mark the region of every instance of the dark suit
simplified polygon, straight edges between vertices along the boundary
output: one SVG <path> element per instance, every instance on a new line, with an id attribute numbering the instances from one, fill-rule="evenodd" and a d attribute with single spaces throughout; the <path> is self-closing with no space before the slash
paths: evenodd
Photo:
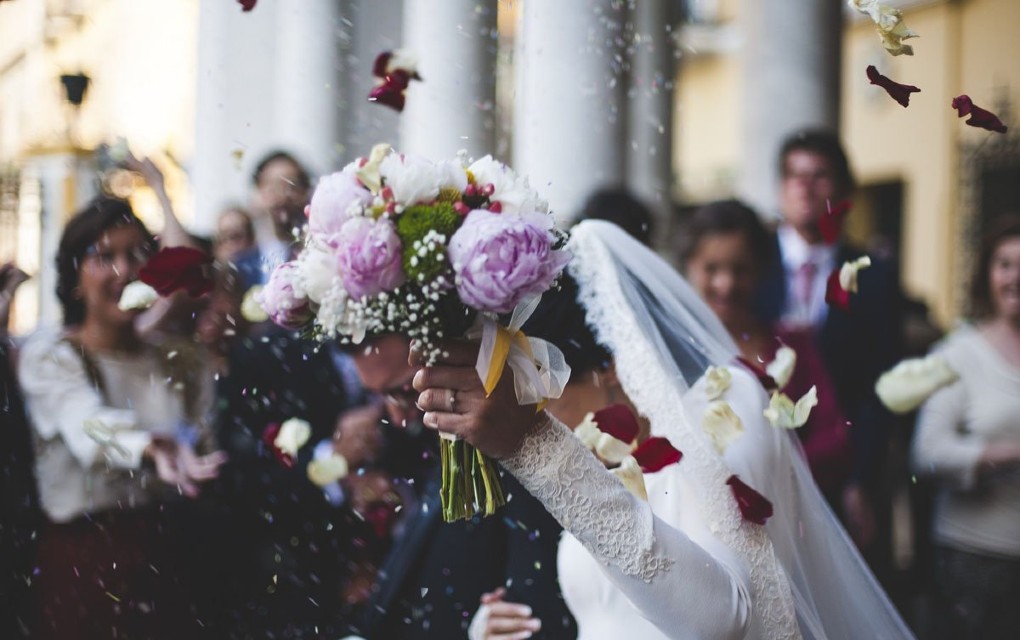
<path id="1" fill-rule="evenodd" d="M 507 587 L 507 601 L 528 604 L 542 623 L 543 629 L 534 638 L 567 639 L 576 638 L 576 627 L 559 590 L 556 566 L 556 555 L 561 529 L 538 501 L 527 493 L 509 474 L 503 474 L 503 485 L 511 499 L 496 515 L 466 522 L 446 523 L 442 521 L 439 493 L 440 469 L 436 465 L 427 471 L 422 484 L 422 506 L 410 521 L 404 536 L 395 545 L 381 571 L 375 594 L 369 603 L 365 622 L 356 630 L 372 640 L 431 639 L 453 640 L 466 637 L 466 630 L 483 594 L 500 586 Z"/>
<path id="2" fill-rule="evenodd" d="M 882 524 L 888 509 L 889 493 L 884 474 L 891 432 L 895 424 L 894 416 L 881 404 L 874 390 L 878 377 L 898 362 L 903 347 L 902 326 L 903 297 L 896 272 L 886 260 L 872 258 L 872 266 L 859 272 L 857 293 L 851 295 L 849 311 L 828 307 L 824 322 L 815 328 L 817 343 L 826 368 L 833 381 L 840 405 L 851 424 L 850 435 L 854 451 L 851 479 L 865 489 L 875 505 L 879 521 L 879 547 L 888 546 Z M 782 259 L 777 257 L 761 281 L 758 307 L 763 320 L 771 326 L 777 322 L 786 306 L 787 284 Z M 851 246 L 839 245 L 836 254 L 836 267 L 862 256 L 863 252 Z M 878 572 L 885 560 L 872 557 L 872 567 Z M 777 239 L 775 255 L 781 256 L 781 247 Z"/>
<path id="3" fill-rule="evenodd" d="M 267 633 L 311 633 L 316 626 L 323 634 L 333 629 L 341 612 L 340 589 L 347 563 L 354 554 L 370 553 L 376 540 L 365 523 L 347 508 L 330 506 L 320 489 L 307 480 L 306 471 L 315 443 L 332 437 L 338 416 L 353 404 L 329 349 L 274 327 L 266 337 L 242 340 L 232 350 L 230 375 L 220 380 L 219 395 L 221 408 L 217 424 L 217 437 L 230 459 L 222 472 L 218 488 L 230 529 L 235 535 L 230 550 L 237 574 L 232 590 L 235 614 L 231 624 L 243 626 L 260 638 Z M 291 469 L 278 462 L 261 437 L 267 425 L 298 417 L 310 423 L 312 434 Z"/>

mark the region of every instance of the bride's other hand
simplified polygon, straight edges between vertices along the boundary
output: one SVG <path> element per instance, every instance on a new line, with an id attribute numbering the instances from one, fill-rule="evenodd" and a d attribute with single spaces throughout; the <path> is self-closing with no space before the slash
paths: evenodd
<path id="1" fill-rule="evenodd" d="M 504 601 L 506 590 L 501 587 L 495 591 L 484 594 L 481 598 L 481 606 L 472 621 L 469 631 L 469 640 L 520 640 L 528 638 L 541 629 L 541 621 L 531 616 L 532 611 L 528 606 Z"/>
<path id="2" fill-rule="evenodd" d="M 420 393 L 417 406 L 424 412 L 423 421 L 426 426 L 460 437 L 485 454 L 497 459 L 509 456 L 517 451 L 525 435 L 546 419 L 545 413 L 536 411 L 535 405 L 522 405 L 518 403 L 514 386 L 513 371 L 505 366 L 501 379 L 491 395 L 487 397 L 475 367 L 480 346 L 478 342 L 462 340 L 443 342 L 444 355 L 435 365 L 422 367 L 414 376 L 413 387 Z M 422 354 L 412 349 L 410 357 L 411 365 L 424 365 Z"/>

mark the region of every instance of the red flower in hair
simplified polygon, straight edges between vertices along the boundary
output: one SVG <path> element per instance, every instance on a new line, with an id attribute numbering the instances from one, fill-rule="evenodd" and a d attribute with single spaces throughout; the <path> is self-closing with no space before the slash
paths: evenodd
<path id="1" fill-rule="evenodd" d="M 249 12 L 255 7 L 257 0 L 237 0 L 242 7 L 242 12 Z"/>
<path id="2" fill-rule="evenodd" d="M 869 65 L 866 70 L 867 76 L 871 83 L 884 89 L 888 94 L 891 97 L 904 107 L 909 105 L 910 94 L 921 91 L 918 87 L 910 85 L 901 84 L 894 81 L 878 72 L 875 66 Z"/>
<path id="3" fill-rule="evenodd" d="M 211 291 L 214 286 L 209 267 L 213 259 L 204 252 L 188 247 L 170 247 L 163 249 L 153 256 L 148 261 L 139 271 L 139 279 L 154 288 L 160 296 L 167 296 L 178 290 L 184 290 L 192 297 L 198 297 Z"/>
<path id="4" fill-rule="evenodd" d="M 652 473 L 660 470 L 666 466 L 679 462 L 682 458 L 682 452 L 674 448 L 667 439 L 659 437 L 650 437 L 635 449 L 632 456 L 638 463 L 643 473 Z"/>
<path id="5" fill-rule="evenodd" d="M 295 463 L 294 458 L 281 450 L 275 445 L 275 441 L 281 429 L 281 424 L 277 423 L 268 424 L 262 434 L 262 443 L 271 451 L 278 462 L 288 469 L 293 467 Z"/>
<path id="6" fill-rule="evenodd" d="M 996 132 L 1003 133 L 1007 133 L 1007 128 L 997 116 L 990 112 L 975 105 L 969 96 L 965 94 L 952 99 L 952 107 L 956 109 L 959 117 L 970 116 L 966 123 L 968 125 Z"/>
<path id="7" fill-rule="evenodd" d="M 838 240 L 841 233 L 844 221 L 852 206 L 851 200 L 844 200 L 834 205 L 828 202 L 827 211 L 819 219 L 818 224 L 819 230 L 825 243 L 829 245 L 835 244 Z"/>
<path id="8" fill-rule="evenodd" d="M 618 403 L 602 409 L 594 414 L 594 421 L 597 425 L 599 430 L 624 443 L 631 443 L 638 437 L 639 425 L 636 417 L 629 407 Z"/>
<path id="9" fill-rule="evenodd" d="M 726 482 L 730 487 L 744 520 L 760 525 L 764 525 L 767 519 L 773 515 L 773 507 L 770 501 L 740 480 L 738 476 L 732 474 Z"/>

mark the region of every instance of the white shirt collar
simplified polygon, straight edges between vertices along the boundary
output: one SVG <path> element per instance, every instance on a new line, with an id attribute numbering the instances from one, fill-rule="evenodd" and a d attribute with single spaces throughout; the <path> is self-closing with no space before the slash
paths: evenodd
<path id="1" fill-rule="evenodd" d="M 790 225 L 783 224 L 778 227 L 777 235 L 780 246 L 784 267 L 788 270 L 797 270 L 809 260 L 819 267 L 824 268 L 834 263 L 837 249 L 835 245 L 817 244 L 810 244 L 794 229 Z"/>

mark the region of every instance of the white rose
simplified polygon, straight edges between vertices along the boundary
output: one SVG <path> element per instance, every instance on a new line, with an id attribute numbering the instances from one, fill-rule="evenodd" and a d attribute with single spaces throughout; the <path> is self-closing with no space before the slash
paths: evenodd
<path id="1" fill-rule="evenodd" d="M 727 367 L 713 366 L 706 371 L 705 376 L 706 383 L 705 388 L 705 395 L 710 401 L 719 399 L 729 389 L 732 379 L 732 375 Z"/>
<path id="2" fill-rule="evenodd" d="M 936 353 L 923 358 L 905 360 L 878 378 L 875 389 L 878 397 L 889 410 L 900 414 L 907 413 L 917 408 L 937 390 L 956 381 L 958 377 L 943 357 Z"/>
<path id="3" fill-rule="evenodd" d="M 628 455 L 622 461 L 619 467 L 610 470 L 617 478 L 619 478 L 627 490 L 640 499 L 647 501 L 648 497 L 641 469 L 634 457 Z"/>
<path id="4" fill-rule="evenodd" d="M 443 172 L 429 160 L 417 156 L 393 154 L 387 156 L 380 164 L 380 172 L 387 187 L 392 190 L 394 199 L 399 205 L 408 206 L 435 200 L 439 194 Z"/>
<path id="5" fill-rule="evenodd" d="M 803 426 L 809 418 L 811 410 L 818 403 L 816 387 L 812 386 L 810 390 L 795 403 L 786 395 L 775 391 L 770 400 L 769 407 L 765 409 L 763 413 L 766 418 L 775 428 L 794 429 Z"/>
<path id="6" fill-rule="evenodd" d="M 491 184 L 494 190 L 490 197 L 491 201 L 500 203 L 503 213 L 516 215 L 524 212 L 533 211 L 544 213 L 548 211 L 548 203 L 541 199 L 535 191 L 530 188 L 527 178 L 517 176 L 515 172 L 511 169 L 487 155 L 471 164 L 467 169 L 474 178 L 475 185 L 482 187 Z"/>
<path id="7" fill-rule="evenodd" d="M 311 240 L 295 261 L 296 273 L 295 280 L 293 284 L 295 293 L 310 300 L 319 305 L 339 279 L 337 271 L 338 263 L 335 255 L 326 246 Z"/>
<path id="8" fill-rule="evenodd" d="M 766 372 L 776 383 L 779 389 L 784 388 L 789 381 L 795 368 L 797 356 L 795 351 L 791 348 L 784 345 L 777 350 L 775 357 L 766 367 Z"/>
<path id="9" fill-rule="evenodd" d="M 307 475 L 310 481 L 320 487 L 325 487 L 347 476 L 349 472 L 349 467 L 348 462 L 345 457 L 334 452 L 328 457 L 312 460 L 307 467 Z"/>
<path id="10" fill-rule="evenodd" d="M 744 430 L 742 422 L 732 409 L 729 404 L 724 401 L 717 400 L 708 404 L 702 417 L 702 428 L 710 437 L 715 447 L 719 453 L 723 453 L 729 445 L 740 437 Z"/>
<path id="11" fill-rule="evenodd" d="M 291 418 L 283 423 L 274 441 L 274 446 L 284 453 L 296 457 L 298 451 L 309 439 L 311 435 L 311 427 L 307 421 L 297 418 Z"/>
<path id="12" fill-rule="evenodd" d="M 141 281 L 134 281 L 125 286 L 118 304 L 118 308 L 123 311 L 127 311 L 137 309 L 147 309 L 153 305 L 159 296 L 155 289 Z"/>
<path id="13" fill-rule="evenodd" d="M 451 188 L 463 193 L 468 185 L 468 179 L 466 170 L 459 160 L 447 160 L 437 163 L 436 167 L 438 172 L 439 184 L 441 188 Z"/>

